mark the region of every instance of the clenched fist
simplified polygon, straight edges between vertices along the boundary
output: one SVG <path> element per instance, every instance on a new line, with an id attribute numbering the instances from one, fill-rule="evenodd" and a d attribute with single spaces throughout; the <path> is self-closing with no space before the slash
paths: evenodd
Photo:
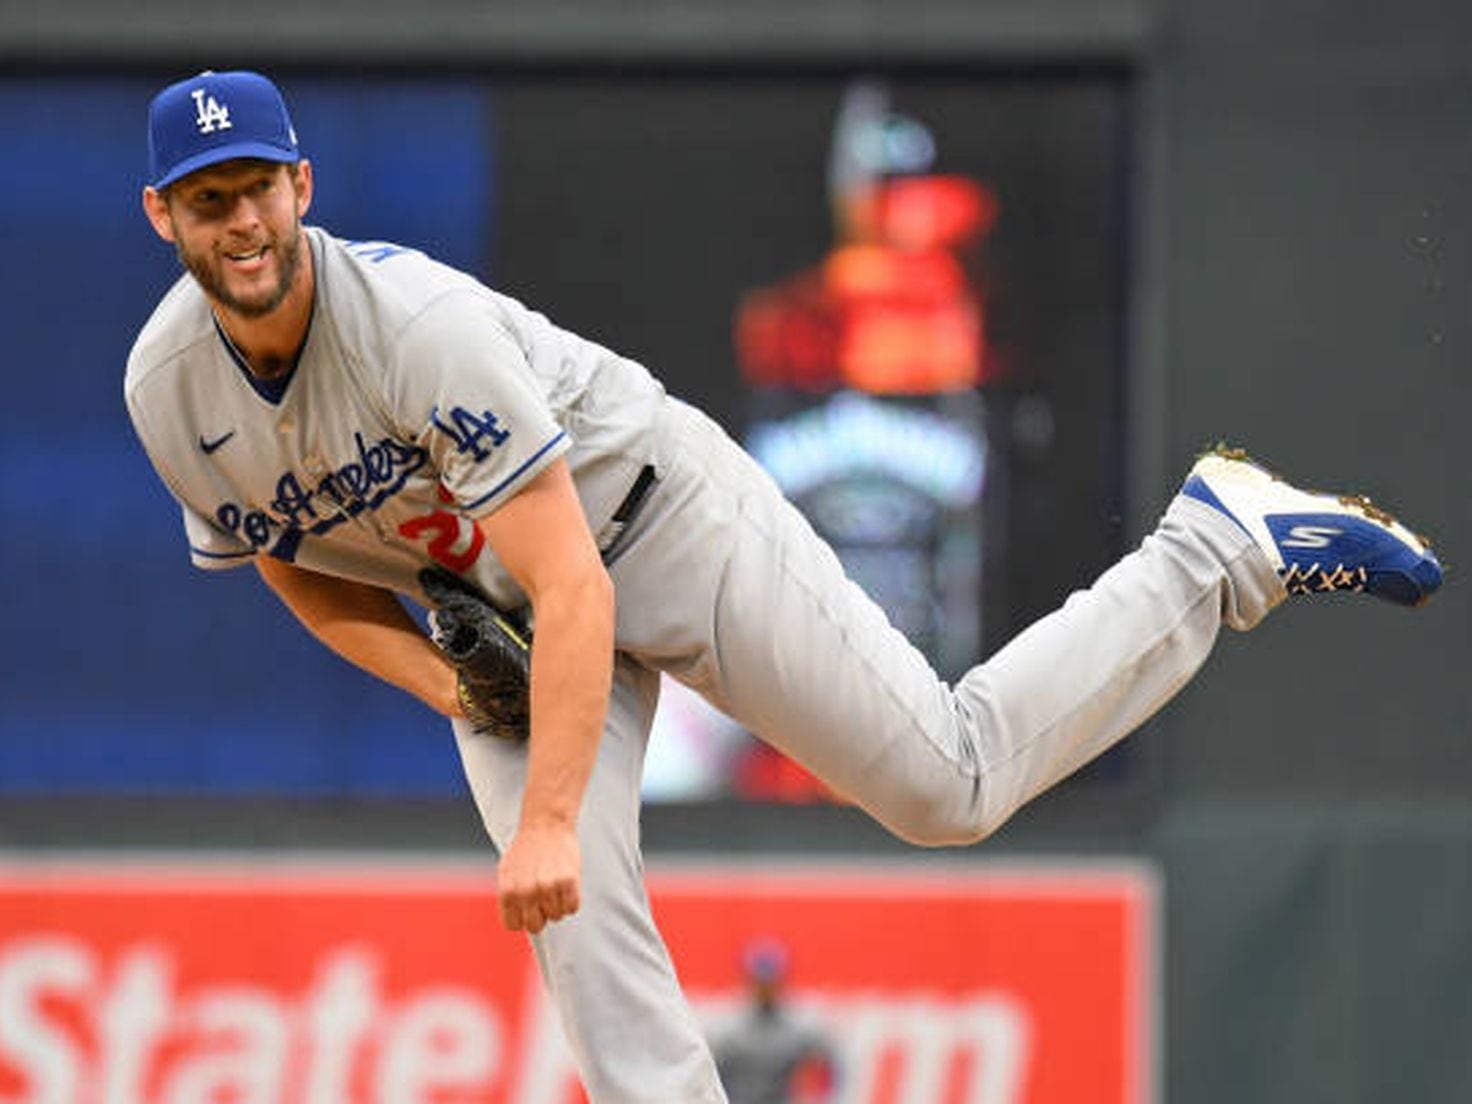
<path id="1" fill-rule="evenodd" d="M 580 850 L 574 826 L 523 826 L 518 831 L 501 860 L 498 870 L 498 894 L 503 924 L 509 930 L 522 930 L 535 935 L 548 923 L 575 913 L 580 905 Z"/>

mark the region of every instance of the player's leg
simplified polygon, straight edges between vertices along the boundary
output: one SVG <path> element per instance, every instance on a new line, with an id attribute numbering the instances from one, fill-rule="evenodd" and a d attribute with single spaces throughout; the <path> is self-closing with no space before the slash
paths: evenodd
<path id="1" fill-rule="evenodd" d="M 843 572 L 834 555 L 754 464 L 717 430 L 697 420 L 671 473 L 671 493 L 691 502 L 670 534 L 654 540 L 644 585 L 662 590 L 664 601 L 677 607 L 697 601 L 679 587 L 681 544 L 731 550 L 712 575 L 692 574 L 713 604 L 709 647 L 694 682 L 732 715 L 804 764 L 901 836 L 923 843 L 963 842 L 987 834 L 1023 803 L 1130 733 L 1176 692 L 1202 664 L 1222 623 L 1248 629 L 1286 594 L 1274 562 L 1240 516 L 1199 494 L 1177 496 L 1158 529 L 1127 557 L 950 689 Z M 1245 492 L 1238 513 L 1250 513 L 1252 494 Z M 656 562 L 666 546 L 677 550 L 665 564 Z M 701 484 L 698 492 L 679 487 L 684 480 Z"/>
<path id="2" fill-rule="evenodd" d="M 621 658 L 616 667 L 607 723 L 578 823 L 582 860 L 581 907 L 575 915 L 548 925 L 532 942 L 545 983 L 550 991 L 593 1104 L 648 1104 L 651 1100 L 714 1104 L 725 1101 L 704 1035 L 681 992 L 666 950 L 653 922 L 643 882 L 639 843 L 639 785 L 648 733 L 658 693 L 658 675 Z M 498 848 L 505 848 L 517 824 L 525 775 L 526 744 L 471 733 L 467 725 L 457 721 L 455 729 L 462 760 L 482 818 Z"/>
<path id="3" fill-rule="evenodd" d="M 1257 622 L 1282 595 L 1282 587 L 1244 534 L 1196 503 L 1178 503 L 1144 544 L 951 688 L 938 678 L 923 655 L 890 625 L 882 610 L 846 576 L 833 553 L 792 506 L 749 475 L 718 615 L 719 695 L 737 718 L 806 766 L 903 837 L 925 844 L 970 842 L 992 832 L 1022 805 L 1136 729 L 1190 678 L 1208 655 L 1224 617 L 1243 628 Z"/>

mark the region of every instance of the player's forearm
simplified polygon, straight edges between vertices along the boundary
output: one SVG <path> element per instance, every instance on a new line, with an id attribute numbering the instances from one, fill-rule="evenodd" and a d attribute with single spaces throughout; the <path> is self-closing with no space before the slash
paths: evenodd
<path id="1" fill-rule="evenodd" d="M 532 651 L 531 684 L 531 738 L 521 820 L 521 826 L 574 826 L 596 755 L 611 687 L 613 655 L 614 600 L 611 582 L 600 567 L 571 584 L 549 590 L 535 599 L 535 641 Z"/>
<path id="2" fill-rule="evenodd" d="M 416 697 L 438 713 L 451 716 L 460 712 L 455 696 L 456 675 L 391 592 L 384 589 L 291 566 L 263 557 L 256 562 L 263 579 L 298 619 L 319 641 L 343 658 L 380 679 Z"/>

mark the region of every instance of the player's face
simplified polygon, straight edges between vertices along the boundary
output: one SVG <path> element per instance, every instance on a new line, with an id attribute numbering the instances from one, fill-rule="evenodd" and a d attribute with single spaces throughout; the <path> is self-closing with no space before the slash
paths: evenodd
<path id="1" fill-rule="evenodd" d="M 200 170 L 171 185 L 165 196 L 151 191 L 145 194 L 145 208 L 160 235 L 175 245 L 180 259 L 208 296 L 228 310 L 246 318 L 264 317 L 276 309 L 291 291 L 300 270 L 302 240 L 300 220 L 311 199 L 310 165 L 304 161 L 293 167 L 264 161 L 238 160 Z"/>

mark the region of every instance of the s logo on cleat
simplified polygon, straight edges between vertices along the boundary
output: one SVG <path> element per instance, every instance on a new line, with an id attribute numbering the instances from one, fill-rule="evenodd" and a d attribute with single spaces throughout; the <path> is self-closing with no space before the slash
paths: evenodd
<path id="1" fill-rule="evenodd" d="M 1286 538 L 1280 541 L 1280 548 L 1320 549 L 1328 547 L 1334 537 L 1342 535 L 1343 530 L 1337 528 L 1307 525 L 1299 525 L 1291 528 Z"/>

